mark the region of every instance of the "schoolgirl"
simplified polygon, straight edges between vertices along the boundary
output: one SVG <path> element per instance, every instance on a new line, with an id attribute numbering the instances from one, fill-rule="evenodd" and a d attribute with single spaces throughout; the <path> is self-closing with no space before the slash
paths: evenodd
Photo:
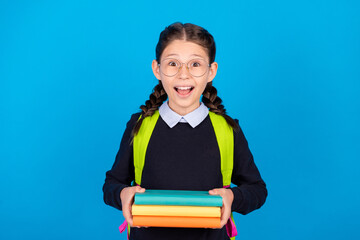
<path id="1" fill-rule="evenodd" d="M 255 164 L 246 139 L 239 125 L 238 120 L 227 115 L 221 99 L 217 95 L 217 89 L 211 84 L 217 72 L 218 65 L 215 61 L 215 42 L 212 35 L 202 27 L 188 23 L 184 24 L 177 22 L 168 26 L 161 33 L 156 49 L 156 58 L 152 63 L 153 73 L 159 81 L 146 103 L 140 107 L 142 112 L 133 114 L 128 122 L 113 167 L 107 172 L 103 190 L 105 203 L 122 211 L 127 223 L 131 226 L 130 239 L 155 239 L 218 240 L 228 239 L 234 235 L 230 228 L 232 222 L 230 216 L 232 212 L 246 214 L 261 207 L 264 203 L 267 196 L 267 189 Z M 187 228 L 161 228 L 157 227 L 139 228 L 132 227 L 131 205 L 136 192 L 143 192 L 147 189 L 188 190 L 199 190 L 221 195 L 223 199 L 221 222 L 221 228 L 217 229 Z M 232 168 L 228 178 L 236 187 L 224 186 L 224 174 L 222 170 L 222 155 L 215 132 L 214 121 L 215 117 L 223 121 L 231 130 L 233 145 L 231 149 L 231 164 Z M 141 131 L 152 131 L 149 135 L 150 139 L 147 146 L 139 180 L 138 172 L 134 166 L 134 149 L 133 142 Z M 145 129 L 145 121 L 157 116 L 153 130 Z"/>

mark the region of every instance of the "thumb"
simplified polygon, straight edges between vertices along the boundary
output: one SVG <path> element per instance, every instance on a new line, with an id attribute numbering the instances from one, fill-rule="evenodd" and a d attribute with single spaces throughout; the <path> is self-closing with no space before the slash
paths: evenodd
<path id="1" fill-rule="evenodd" d="M 209 190 L 209 194 L 212 195 L 218 195 L 219 193 L 217 189 L 211 189 L 213 190 Z"/>
<path id="2" fill-rule="evenodd" d="M 136 191 L 134 192 L 141 193 L 145 192 L 145 188 L 143 188 L 140 186 L 136 186 L 135 190 Z"/>

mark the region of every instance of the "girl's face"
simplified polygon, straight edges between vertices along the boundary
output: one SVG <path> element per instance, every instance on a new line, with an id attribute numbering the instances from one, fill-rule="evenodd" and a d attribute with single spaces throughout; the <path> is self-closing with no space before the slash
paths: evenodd
<path id="1" fill-rule="evenodd" d="M 201 77 L 196 77 L 190 74 L 185 64 L 189 62 L 195 67 L 199 66 L 197 61 L 192 61 L 193 59 L 205 62 L 208 66 L 209 62 L 209 58 L 205 49 L 201 46 L 195 43 L 183 40 L 174 40 L 165 48 L 161 56 L 159 67 L 157 60 L 153 60 L 152 65 L 153 72 L 156 78 L 160 80 L 169 98 L 169 107 L 174 111 L 181 115 L 185 115 L 190 112 L 191 112 L 200 106 L 200 98 L 205 88 L 207 83 L 212 81 L 216 74 L 217 70 L 217 63 L 213 62 L 210 67 L 207 67 L 205 72 Z M 180 70 L 173 76 L 166 75 L 164 74 L 165 64 L 164 60 L 167 60 L 167 65 L 173 67 L 177 64 L 173 61 L 169 61 L 169 59 L 177 60 L 179 62 L 183 64 Z"/>

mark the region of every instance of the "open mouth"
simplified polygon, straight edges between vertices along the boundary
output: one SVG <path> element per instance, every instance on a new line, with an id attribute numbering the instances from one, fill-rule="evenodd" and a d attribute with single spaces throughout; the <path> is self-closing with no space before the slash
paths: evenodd
<path id="1" fill-rule="evenodd" d="M 174 88 L 180 95 L 185 96 L 191 93 L 194 88 L 195 87 L 189 86 L 185 87 L 174 87 Z"/>

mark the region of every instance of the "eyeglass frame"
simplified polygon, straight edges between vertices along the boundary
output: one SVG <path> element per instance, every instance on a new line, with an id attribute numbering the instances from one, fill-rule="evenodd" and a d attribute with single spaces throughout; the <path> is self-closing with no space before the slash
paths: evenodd
<path id="1" fill-rule="evenodd" d="M 198 76 L 194 76 L 193 73 L 192 75 L 189 69 L 188 64 L 191 61 L 197 59 L 202 59 L 200 58 L 195 58 L 188 61 L 186 62 L 188 63 L 181 62 L 177 59 L 175 58 L 166 58 L 161 61 L 163 61 L 167 59 L 172 59 L 178 61 L 180 63 L 180 67 L 179 67 L 177 72 L 173 75 L 167 75 L 161 71 L 160 64 L 161 63 L 156 64 L 159 66 L 160 70 L 165 76 L 170 77 L 176 76 L 180 71 L 184 63 L 186 67 L 188 72 L 190 72 L 188 73 L 194 77 L 200 77 L 204 76 L 206 72 L 205 71 L 202 75 Z M 207 63 L 207 67 L 211 67 L 211 66 L 210 62 L 208 65 Z M 204 61 L 206 62 L 205 59 Z"/>

